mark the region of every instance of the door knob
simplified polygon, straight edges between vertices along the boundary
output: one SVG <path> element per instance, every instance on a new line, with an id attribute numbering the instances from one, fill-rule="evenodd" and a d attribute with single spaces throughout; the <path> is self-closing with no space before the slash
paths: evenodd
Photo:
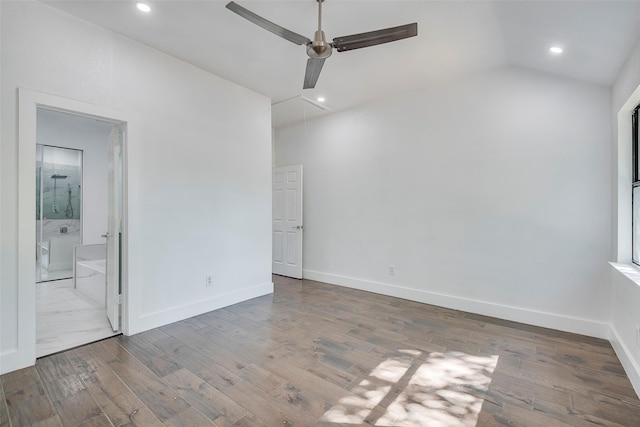
<path id="1" fill-rule="evenodd" d="M 105 234 L 101 235 L 102 238 L 107 238 L 109 237 L 109 233 L 108 232 Z"/>
<path id="2" fill-rule="evenodd" d="M 301 225 L 297 225 L 299 226 L 292 227 L 292 228 L 300 230 L 303 230 L 303 226 Z"/>

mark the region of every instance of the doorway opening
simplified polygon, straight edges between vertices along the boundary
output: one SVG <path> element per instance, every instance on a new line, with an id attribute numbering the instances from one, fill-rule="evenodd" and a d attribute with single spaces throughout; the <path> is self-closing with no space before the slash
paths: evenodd
<path id="1" fill-rule="evenodd" d="M 119 213 L 121 218 L 110 222 L 109 227 L 114 232 L 108 232 L 106 238 L 108 247 L 117 247 L 113 244 L 109 245 L 108 240 L 118 241 L 119 256 L 110 261 L 108 252 L 105 263 L 105 273 L 113 272 L 118 281 L 110 281 L 113 292 L 107 292 L 107 313 L 111 321 L 119 322 L 115 329 L 129 335 L 135 328 L 135 321 L 138 317 L 138 296 L 129 284 L 138 282 L 131 279 L 138 276 L 129 259 L 135 258 L 132 235 L 136 232 L 138 204 L 136 199 L 129 197 L 128 192 L 136 193 L 136 180 L 130 178 L 128 165 L 129 161 L 136 163 L 137 151 L 128 149 L 135 138 L 138 120 L 134 113 L 25 88 L 18 88 L 18 180 L 17 231 L 18 239 L 17 254 L 18 264 L 17 268 L 16 305 L 12 307 L 16 321 L 15 325 L 14 348 L 0 355 L 4 371 L 12 371 L 35 363 L 37 353 L 36 348 L 36 226 L 36 162 L 37 134 L 37 114 L 40 109 L 69 114 L 80 117 L 97 119 L 113 124 L 113 128 L 110 158 L 117 159 L 109 173 L 120 177 L 117 186 L 111 190 L 120 196 L 112 198 L 121 204 L 107 202 L 110 213 Z M 85 187 L 82 196 L 82 208 L 86 217 L 88 192 Z M 89 167 L 87 154 L 84 150 L 83 162 L 85 171 Z M 89 234 L 86 222 L 82 228 L 83 240 Z M 82 185 L 87 186 L 86 179 Z"/>
<path id="2" fill-rule="evenodd" d="M 124 124 L 106 119 L 39 106 L 36 110 L 36 266 L 36 358 L 118 334 L 120 330 L 121 260 L 123 164 L 122 151 L 125 129 Z"/>

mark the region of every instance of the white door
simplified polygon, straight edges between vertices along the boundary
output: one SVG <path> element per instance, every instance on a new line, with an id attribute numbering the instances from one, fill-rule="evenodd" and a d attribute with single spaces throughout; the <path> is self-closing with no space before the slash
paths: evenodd
<path id="1" fill-rule="evenodd" d="M 302 275 L 303 202 L 303 182 L 302 165 L 273 168 L 273 273 L 280 275 L 301 279 Z"/>
<path id="2" fill-rule="evenodd" d="M 109 177 L 108 192 L 109 202 L 107 244 L 106 273 L 106 302 L 107 316 L 114 331 L 118 331 L 120 327 L 121 277 L 121 268 L 120 261 L 122 228 L 121 230 L 122 207 L 122 169 L 123 165 L 122 156 L 123 125 L 114 124 L 111 137 L 109 163 Z"/>

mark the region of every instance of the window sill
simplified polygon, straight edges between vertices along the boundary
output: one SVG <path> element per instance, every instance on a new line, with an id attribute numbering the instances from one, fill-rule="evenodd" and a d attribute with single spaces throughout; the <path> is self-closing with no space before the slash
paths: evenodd
<path id="1" fill-rule="evenodd" d="M 640 287 L 640 269 L 633 264 L 626 264 L 611 262 L 608 263 L 619 272 Z"/>

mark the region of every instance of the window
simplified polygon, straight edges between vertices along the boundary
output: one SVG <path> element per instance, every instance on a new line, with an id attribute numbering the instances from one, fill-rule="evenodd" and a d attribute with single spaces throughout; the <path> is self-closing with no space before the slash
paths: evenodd
<path id="1" fill-rule="evenodd" d="M 634 263 L 640 265 L 640 157 L 639 134 L 639 116 L 640 104 L 633 110 L 632 117 L 632 145 L 633 157 L 632 174 L 633 178 L 632 197 L 632 259 Z"/>

